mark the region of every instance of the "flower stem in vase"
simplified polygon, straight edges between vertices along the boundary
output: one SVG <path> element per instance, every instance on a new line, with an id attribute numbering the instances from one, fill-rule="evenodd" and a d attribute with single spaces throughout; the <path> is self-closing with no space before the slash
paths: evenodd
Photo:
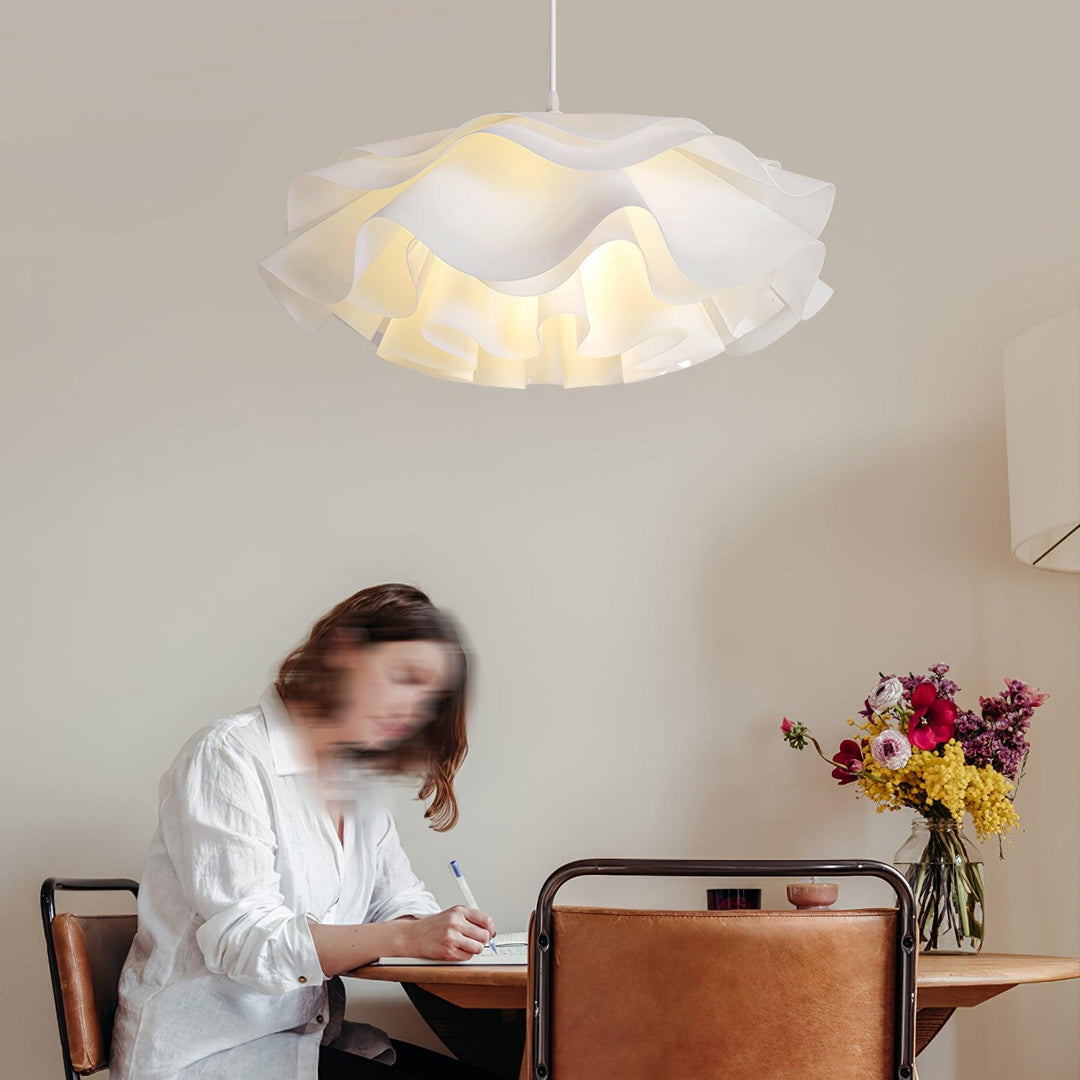
<path id="1" fill-rule="evenodd" d="M 896 862 L 907 878 L 915 895 L 921 951 L 930 953 L 939 952 L 970 953 L 981 950 L 984 934 L 982 864 L 974 845 L 964 836 L 958 823 L 951 818 L 942 820 L 917 818 L 908 841 L 897 855 Z"/>

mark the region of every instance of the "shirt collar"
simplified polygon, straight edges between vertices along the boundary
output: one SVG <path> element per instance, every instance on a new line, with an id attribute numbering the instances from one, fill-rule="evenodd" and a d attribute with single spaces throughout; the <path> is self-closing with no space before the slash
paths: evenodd
<path id="1" fill-rule="evenodd" d="M 297 730 L 286 706 L 274 684 L 269 684 L 259 699 L 259 706 L 264 718 L 274 766 L 279 775 L 316 772 L 319 766 L 308 745 Z"/>

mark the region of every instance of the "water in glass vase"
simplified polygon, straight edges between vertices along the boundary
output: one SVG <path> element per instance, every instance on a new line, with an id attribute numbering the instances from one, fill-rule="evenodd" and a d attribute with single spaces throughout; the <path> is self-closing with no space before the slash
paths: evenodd
<path id="1" fill-rule="evenodd" d="M 895 865 L 906 877 L 914 892 L 920 938 L 920 951 L 927 953 L 965 954 L 979 952 L 983 946 L 984 926 L 983 860 L 976 845 L 963 832 L 961 825 L 951 818 L 942 820 L 917 817 L 913 823 L 912 832 L 895 857 Z"/>

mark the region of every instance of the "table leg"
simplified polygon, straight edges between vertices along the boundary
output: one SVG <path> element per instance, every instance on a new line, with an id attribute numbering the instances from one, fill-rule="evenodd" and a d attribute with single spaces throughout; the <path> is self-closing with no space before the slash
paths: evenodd
<path id="1" fill-rule="evenodd" d="M 943 1027 L 955 1010 L 950 1007 L 932 1007 L 928 1008 L 918 1008 L 916 1016 L 916 1040 L 915 1051 L 917 1056 L 928 1045 Z"/>

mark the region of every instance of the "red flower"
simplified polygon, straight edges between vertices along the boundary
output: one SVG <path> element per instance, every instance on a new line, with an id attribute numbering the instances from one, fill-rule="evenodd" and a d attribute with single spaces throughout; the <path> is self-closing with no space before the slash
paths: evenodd
<path id="1" fill-rule="evenodd" d="M 834 755 L 832 760 L 837 763 L 838 767 L 833 769 L 831 775 L 842 785 L 853 782 L 858 778 L 856 774 L 860 773 L 863 769 L 863 754 L 860 745 L 853 740 L 847 739 L 841 742 L 839 752 Z"/>
<path id="2" fill-rule="evenodd" d="M 911 743 L 922 750 L 932 750 L 953 737 L 958 709 L 954 702 L 938 697 L 935 686 L 928 681 L 915 686 L 910 698 L 914 711 L 908 723 L 908 736 Z"/>
<path id="3" fill-rule="evenodd" d="M 794 727 L 794 725 L 788 718 L 784 717 L 781 726 L 783 734 L 786 735 L 790 734 Z"/>

